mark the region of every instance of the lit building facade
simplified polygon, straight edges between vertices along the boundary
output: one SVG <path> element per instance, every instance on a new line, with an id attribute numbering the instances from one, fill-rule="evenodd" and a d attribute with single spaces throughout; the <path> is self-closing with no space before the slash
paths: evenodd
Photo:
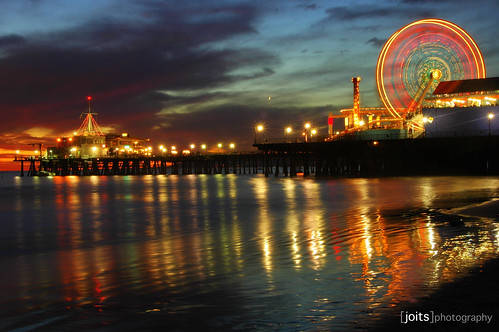
<path id="1" fill-rule="evenodd" d="M 425 136 L 430 137 L 463 136 L 472 136 L 499 135 L 499 106 L 497 106 L 497 100 L 499 97 L 499 77 L 491 78 L 451 81 L 445 81 L 440 83 L 434 91 L 431 97 L 426 98 L 424 102 L 422 111 L 425 118 L 429 120 L 425 124 Z"/>

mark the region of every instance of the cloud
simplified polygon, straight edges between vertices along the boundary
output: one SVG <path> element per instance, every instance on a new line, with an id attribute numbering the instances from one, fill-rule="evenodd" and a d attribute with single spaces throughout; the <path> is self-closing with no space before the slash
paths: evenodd
<path id="1" fill-rule="evenodd" d="M 26 130 L 23 132 L 34 138 L 41 138 L 52 135 L 53 131 L 53 129 L 49 128 L 38 127 L 34 127 Z"/>
<path id="2" fill-rule="evenodd" d="M 238 35 L 255 33 L 252 24 L 255 13 L 251 6 L 219 6 L 194 9 L 147 1 L 148 7 L 141 7 L 143 14 L 148 16 L 146 21 L 111 18 L 98 18 L 72 29 L 31 36 L 29 44 L 23 42 L 27 37 L 12 35 L 0 37 L 0 44 L 7 46 L 16 44 L 20 46 L 13 52 L 0 60 L 0 104 L 2 108 L 23 114 L 24 118 L 33 121 L 45 121 L 45 111 L 50 111 L 54 117 L 68 120 L 80 112 L 82 99 L 88 94 L 92 94 L 106 110 L 116 117 L 139 111 L 152 117 L 162 106 L 162 100 L 152 99 L 147 101 L 148 109 L 135 102 L 145 96 L 152 96 L 153 91 L 165 90 L 202 89 L 226 85 L 235 81 L 252 79 L 271 75 L 275 72 L 269 65 L 275 64 L 275 57 L 261 50 L 243 49 L 213 49 L 204 46 L 211 42 L 224 40 Z M 246 68 L 243 75 L 230 75 L 239 68 Z M 193 16 L 187 15 L 181 11 L 193 11 Z M 117 99 L 119 107 L 112 107 L 111 103 L 116 104 Z"/>
<path id="3" fill-rule="evenodd" d="M 326 9 L 328 17 L 326 21 L 330 20 L 334 22 L 372 19 L 391 18 L 395 15 L 398 17 L 414 18 L 425 17 L 431 17 L 433 12 L 425 8 L 419 8 L 400 6 L 395 7 L 391 6 L 365 5 L 359 5 L 355 6 L 353 5 L 347 7 L 339 6 Z"/>
<path id="4" fill-rule="evenodd" d="M 10 34 L 10 35 L 1 36 L 0 39 L 0 49 L 2 49 L 21 46 L 22 45 L 26 43 L 26 39 L 22 36 L 14 34 Z"/>
<path id="5" fill-rule="evenodd" d="M 366 42 L 366 44 L 370 44 L 375 47 L 375 48 L 380 49 L 383 47 L 387 40 L 385 39 L 381 39 L 374 37 L 370 39 Z"/>
<path id="6" fill-rule="evenodd" d="M 299 5 L 296 7 L 302 9 L 307 10 L 315 10 L 321 7 L 315 3 L 312 4 L 303 5 Z"/>

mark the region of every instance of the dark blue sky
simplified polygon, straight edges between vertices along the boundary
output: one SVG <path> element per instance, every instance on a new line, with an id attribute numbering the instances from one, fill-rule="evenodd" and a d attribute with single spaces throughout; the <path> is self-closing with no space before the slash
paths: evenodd
<path id="1" fill-rule="evenodd" d="M 7 154 L 17 149 L 26 149 L 26 143 L 44 141 L 49 145 L 57 136 L 70 134 L 80 126 L 80 113 L 86 110 L 86 96 L 93 95 L 97 121 L 105 131 L 126 131 L 135 136 L 151 138 L 155 145 L 168 144 L 186 145 L 192 143 L 214 145 L 219 142 L 235 142 L 240 150 L 251 150 L 254 124 L 265 121 L 268 137 L 279 137 L 285 125 L 300 127 L 309 120 L 325 135 L 328 114 L 352 105 L 351 77 L 361 76 L 361 106 L 381 106 L 375 84 L 376 61 L 384 43 L 396 30 L 418 19 L 433 17 L 449 20 L 463 28 L 475 39 L 485 58 L 488 77 L 499 76 L 499 48 L 496 42 L 498 2 L 494 0 L 466 0 L 318 1 L 262 0 L 240 1 L 150 1 L 112 0 L 103 1 L 51 0 L 0 0 L 0 108 L 2 119 L 0 125 L 2 166 Z"/>

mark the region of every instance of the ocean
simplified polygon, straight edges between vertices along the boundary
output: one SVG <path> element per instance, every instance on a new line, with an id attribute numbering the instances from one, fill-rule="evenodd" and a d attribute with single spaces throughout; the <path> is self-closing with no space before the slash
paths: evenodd
<path id="1" fill-rule="evenodd" d="M 110 331 L 137 330 L 274 330 L 285 331 L 308 330 L 357 330 L 369 326 L 369 322 L 385 315 L 397 304 L 414 302 L 446 283 L 466 274 L 467 270 L 499 253 L 499 226 L 491 220 L 446 214 L 449 209 L 483 202 L 499 196 L 499 177 L 412 177 L 333 179 L 266 177 L 262 175 L 202 175 L 19 177 L 18 173 L 2 172 L 0 176 L 0 330 L 26 331 L 35 330 L 65 331 L 92 330 Z"/>

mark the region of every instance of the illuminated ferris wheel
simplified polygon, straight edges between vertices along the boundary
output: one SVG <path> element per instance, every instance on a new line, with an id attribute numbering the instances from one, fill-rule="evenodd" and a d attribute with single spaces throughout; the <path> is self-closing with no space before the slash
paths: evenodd
<path id="1" fill-rule="evenodd" d="M 434 90 L 439 81 L 485 78 L 486 74 L 484 60 L 476 43 L 466 31 L 451 22 L 439 19 L 423 19 L 407 25 L 395 32 L 387 41 L 382 49 L 377 62 L 376 73 L 376 84 L 381 99 L 386 108 L 394 118 L 401 118 L 400 113 L 411 111 L 411 106 Z"/>

